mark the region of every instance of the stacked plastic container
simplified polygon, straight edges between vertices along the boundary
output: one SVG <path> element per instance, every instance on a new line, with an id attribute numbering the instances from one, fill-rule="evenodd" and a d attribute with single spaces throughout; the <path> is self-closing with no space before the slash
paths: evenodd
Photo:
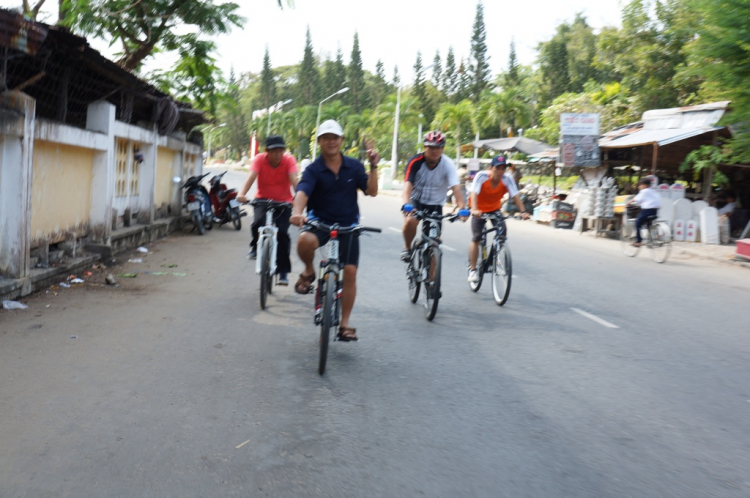
<path id="1" fill-rule="evenodd" d="M 594 215 L 598 217 L 614 217 L 614 210 L 615 198 L 617 194 L 617 187 L 614 178 L 603 178 L 601 187 L 593 189 L 594 209 Z"/>

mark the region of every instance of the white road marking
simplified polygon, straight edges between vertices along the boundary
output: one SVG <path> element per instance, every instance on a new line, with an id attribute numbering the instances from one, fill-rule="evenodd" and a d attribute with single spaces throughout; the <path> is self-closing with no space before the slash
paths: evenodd
<path id="1" fill-rule="evenodd" d="M 402 232 L 402 230 L 394 227 L 388 227 L 388 229 L 395 232 L 400 233 Z"/>
<path id="2" fill-rule="evenodd" d="M 611 323 L 603 319 L 592 314 L 577 308 L 569 308 L 573 311 L 581 315 L 606 327 L 610 328 L 614 328 L 616 329 L 620 327 Z"/>
<path id="3" fill-rule="evenodd" d="M 442 247 L 444 249 L 452 252 L 456 252 L 457 250 L 449 246 L 443 244 Z"/>

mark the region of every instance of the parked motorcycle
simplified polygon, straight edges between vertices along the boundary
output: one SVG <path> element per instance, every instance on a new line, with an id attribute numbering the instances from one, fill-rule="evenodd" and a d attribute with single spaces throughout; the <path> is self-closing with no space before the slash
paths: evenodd
<path id="1" fill-rule="evenodd" d="M 199 182 L 210 173 L 207 173 L 201 176 L 191 176 L 181 187 L 185 192 L 184 200 L 186 209 L 190 213 L 193 225 L 200 235 L 204 234 L 206 230 L 212 229 L 213 225 L 213 216 L 209 194 L 205 187 Z"/>
<path id="2" fill-rule="evenodd" d="M 241 217 L 247 216 L 247 213 L 240 210 L 240 202 L 236 200 L 237 194 L 236 189 L 228 189 L 226 185 L 221 182 L 222 178 L 227 172 L 226 171 L 218 175 L 213 176 L 210 181 L 210 187 L 209 195 L 213 211 L 214 221 L 222 225 L 231 222 L 236 230 L 241 230 Z"/>

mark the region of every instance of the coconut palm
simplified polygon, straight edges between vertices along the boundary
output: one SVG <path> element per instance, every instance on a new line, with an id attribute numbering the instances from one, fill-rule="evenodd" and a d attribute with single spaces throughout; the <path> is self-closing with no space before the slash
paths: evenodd
<path id="1" fill-rule="evenodd" d="M 431 126 L 435 128 L 443 130 L 453 130 L 456 143 L 456 163 L 459 162 L 461 155 L 462 130 L 466 130 L 469 127 L 476 130 L 475 107 L 471 100 L 465 99 L 455 104 L 445 103 L 440 106 Z"/>
<path id="2" fill-rule="evenodd" d="M 509 88 L 500 93 L 489 92 L 485 93 L 480 101 L 477 118 L 480 125 L 484 127 L 492 127 L 497 126 L 499 129 L 499 137 L 503 137 L 505 131 L 508 125 L 515 130 L 517 126 L 524 127 L 530 121 L 531 115 L 531 110 L 529 105 L 525 101 L 523 96 L 517 88 Z"/>

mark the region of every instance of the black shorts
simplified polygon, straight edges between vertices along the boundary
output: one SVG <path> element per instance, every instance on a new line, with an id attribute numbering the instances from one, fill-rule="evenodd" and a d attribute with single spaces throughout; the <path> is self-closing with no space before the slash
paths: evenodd
<path id="1" fill-rule="evenodd" d="M 421 210 L 422 211 L 433 214 L 442 215 L 443 210 L 443 206 L 439 205 L 434 205 L 424 204 L 418 201 L 411 200 L 411 202 L 414 207 L 415 211 Z M 427 235 L 427 224 L 422 223 L 422 232 Z M 442 227 L 442 221 L 438 221 L 438 226 Z"/>
<path id="2" fill-rule="evenodd" d="M 482 233 L 486 224 L 487 220 L 479 218 L 472 216 L 471 218 L 472 242 L 481 242 L 482 237 Z M 494 226 L 500 226 L 505 227 L 505 222 L 502 220 L 491 220 Z"/>
<path id="3" fill-rule="evenodd" d="M 359 258 L 359 232 L 352 232 L 354 233 L 338 234 L 339 246 L 339 260 L 344 266 L 349 265 L 357 266 Z M 309 232 L 316 236 L 319 243 L 319 247 L 323 247 L 330 239 L 330 233 L 307 225 L 302 228 L 302 232 Z M 324 259 L 327 259 L 328 252 L 324 252 Z"/>

